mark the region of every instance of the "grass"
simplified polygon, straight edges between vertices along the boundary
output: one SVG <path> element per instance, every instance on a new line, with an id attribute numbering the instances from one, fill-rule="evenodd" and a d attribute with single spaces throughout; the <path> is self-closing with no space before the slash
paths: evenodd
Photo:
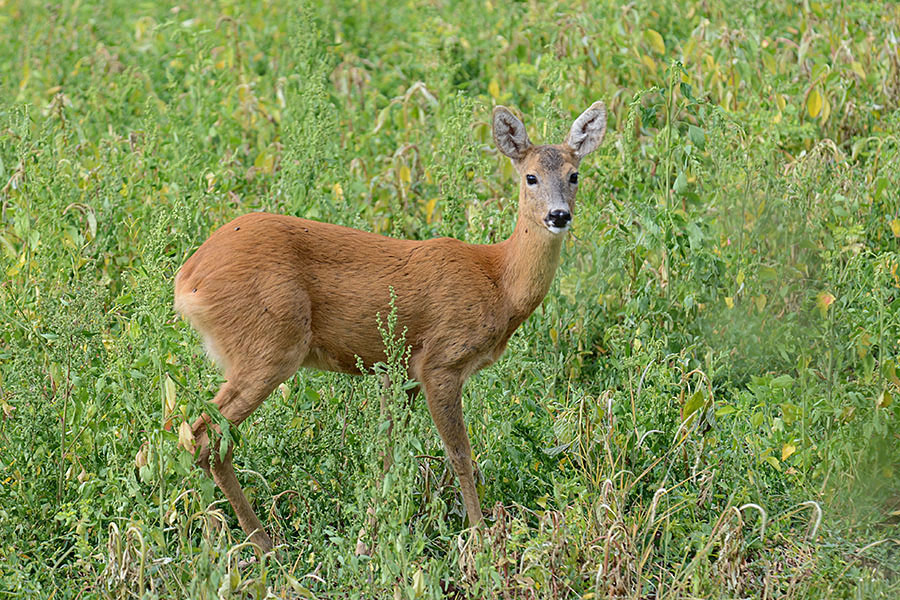
<path id="1" fill-rule="evenodd" d="M 255 3 L 237 1 L 186 5 L 0 2 L 0 507 L 0 595 L 13 597 L 778 598 L 894 598 L 900 591 L 900 381 L 898 377 L 900 226 L 900 51 L 895 35 L 900 9 L 891 2 L 748 2 L 738 12 L 731 3 L 450 3 Z M 220 380 L 190 328 L 172 313 L 170 284 L 178 267 L 214 229 L 241 213 L 267 209 L 414 239 L 448 234 L 475 243 L 502 241 L 513 229 L 516 197 L 512 166 L 492 148 L 488 118 L 495 103 L 517 108 L 536 142 L 556 142 L 579 113 L 600 98 L 611 115 L 606 143 L 582 165 L 579 205 L 557 278 L 543 304 L 513 337 L 503 359 L 468 382 L 463 398 L 488 524 L 478 536 L 464 530 L 462 499 L 423 402 L 407 405 L 400 376 L 391 394 L 393 467 L 382 476 L 381 380 L 303 371 L 285 384 L 236 432 L 238 476 L 261 517 L 283 547 L 276 556 L 255 564 L 229 506 L 164 426 L 189 421 L 207 407 Z M 386 369 L 402 369 L 402 343 L 388 322 Z"/>

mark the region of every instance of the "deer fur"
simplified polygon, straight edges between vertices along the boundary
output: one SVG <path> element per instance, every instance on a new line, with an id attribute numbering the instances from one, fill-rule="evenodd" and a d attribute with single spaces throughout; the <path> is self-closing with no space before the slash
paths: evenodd
<path id="1" fill-rule="evenodd" d="M 470 444 L 463 419 L 461 391 L 466 378 L 500 358 L 511 335 L 538 306 L 549 289 L 559 263 L 561 247 L 574 209 L 578 163 L 601 143 L 606 127 L 606 108 L 598 101 L 576 120 L 563 144 L 534 147 L 521 121 L 502 106 L 493 111 L 493 136 L 498 149 L 511 158 L 520 175 L 519 213 L 512 237 L 495 245 L 474 245 L 448 238 L 419 241 L 394 239 L 355 229 L 283 215 L 256 213 L 241 216 L 214 232 L 186 262 L 175 277 L 175 307 L 201 335 L 209 353 L 223 370 L 226 378 L 214 400 L 222 415 L 234 424 L 244 421 L 281 382 L 303 367 L 358 374 L 357 356 L 367 368 L 385 358 L 383 341 L 376 325 L 376 316 L 390 313 L 390 288 L 396 293 L 396 309 L 411 349 L 409 372 L 424 391 L 428 407 L 458 478 L 470 525 L 481 523 L 482 513 L 474 482 Z M 222 460 L 209 461 L 208 417 L 204 415 L 196 420 L 192 430 L 200 448 L 198 462 L 211 475 L 231 503 L 243 530 L 264 552 L 272 549 L 272 542 L 250 506 L 235 477 L 230 447 Z"/>

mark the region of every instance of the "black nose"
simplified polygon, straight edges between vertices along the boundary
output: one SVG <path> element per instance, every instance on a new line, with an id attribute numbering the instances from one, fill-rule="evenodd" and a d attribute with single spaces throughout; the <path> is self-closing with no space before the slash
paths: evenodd
<path id="1" fill-rule="evenodd" d="M 549 213 L 546 219 L 547 223 L 552 226 L 561 229 L 567 227 L 572 218 L 571 214 L 569 211 L 561 209 L 556 209 Z"/>

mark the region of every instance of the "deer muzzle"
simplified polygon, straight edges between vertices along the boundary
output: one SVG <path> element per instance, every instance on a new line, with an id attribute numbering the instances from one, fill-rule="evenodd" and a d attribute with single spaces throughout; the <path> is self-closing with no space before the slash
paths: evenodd
<path id="1" fill-rule="evenodd" d="M 544 220 L 546 227 L 553 233 L 561 233 L 567 230 L 572 220 L 572 215 L 568 210 L 560 209 L 556 209 L 551 211 L 550 211 Z"/>

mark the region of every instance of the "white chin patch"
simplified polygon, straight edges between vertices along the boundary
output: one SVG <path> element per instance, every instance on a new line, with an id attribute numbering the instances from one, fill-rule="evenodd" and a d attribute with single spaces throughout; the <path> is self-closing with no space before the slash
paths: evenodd
<path id="1" fill-rule="evenodd" d="M 568 230 L 570 226 L 567 224 L 566 226 L 562 228 L 550 225 L 546 225 L 547 228 L 551 233 L 556 234 L 564 233 Z"/>

